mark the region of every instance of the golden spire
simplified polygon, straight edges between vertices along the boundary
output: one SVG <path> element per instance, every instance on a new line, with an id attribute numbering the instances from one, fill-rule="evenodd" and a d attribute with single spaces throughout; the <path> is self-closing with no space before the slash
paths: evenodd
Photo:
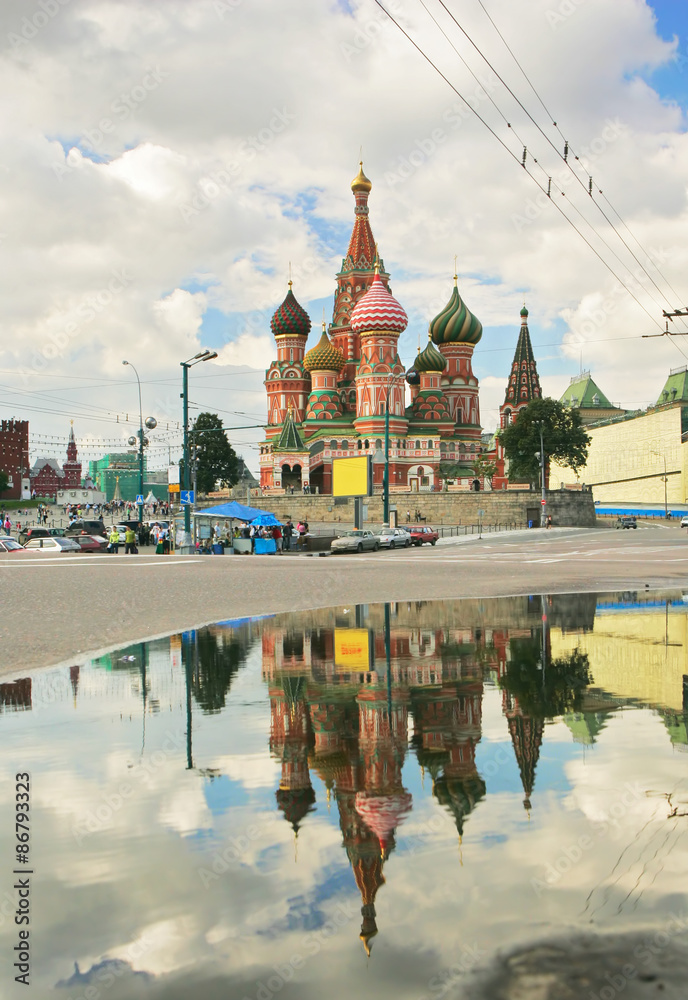
<path id="1" fill-rule="evenodd" d="M 289 276 L 288 285 L 291 290 L 293 284 L 292 277 L 292 270 L 291 261 L 289 261 Z"/>
<path id="2" fill-rule="evenodd" d="M 457 266 L 457 255 L 454 255 L 454 272 L 453 279 L 456 287 L 458 281 Z"/>
<path id="3" fill-rule="evenodd" d="M 360 191 L 370 192 L 372 185 L 369 179 L 365 175 L 363 171 L 363 165 L 362 160 L 358 163 L 360 168 L 358 174 L 351 183 L 351 188 L 353 192 Z"/>
<path id="4" fill-rule="evenodd" d="M 374 273 L 378 276 L 380 271 L 379 258 L 378 245 L 376 242 L 375 247 L 375 256 Z"/>

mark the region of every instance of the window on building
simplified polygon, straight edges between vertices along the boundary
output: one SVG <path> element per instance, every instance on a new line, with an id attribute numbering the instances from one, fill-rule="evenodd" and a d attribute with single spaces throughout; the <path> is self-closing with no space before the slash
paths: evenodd
<path id="1" fill-rule="evenodd" d="M 421 447 L 421 442 L 418 440 L 416 440 L 415 444 L 415 448 L 418 449 L 422 448 Z"/>

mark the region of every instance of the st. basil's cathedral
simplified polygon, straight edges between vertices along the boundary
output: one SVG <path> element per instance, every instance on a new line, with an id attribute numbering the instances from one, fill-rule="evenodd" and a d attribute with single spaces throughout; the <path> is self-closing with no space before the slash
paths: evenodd
<path id="1" fill-rule="evenodd" d="M 482 449 L 478 381 L 472 370 L 472 354 L 482 335 L 482 326 L 460 297 L 456 274 L 448 305 L 429 323 L 428 342 L 412 363 L 421 378 L 411 389 L 411 405 L 405 406 L 405 369 L 398 352 L 398 338 L 408 325 L 408 315 L 392 293 L 389 274 L 377 252 L 369 218 L 368 200 L 372 185 L 361 167 L 351 186 L 355 199 L 353 232 L 337 278 L 332 321 L 315 346 L 305 351 L 312 323 L 290 287 L 286 297 L 272 317 L 271 328 L 277 344 L 277 358 L 266 371 L 268 422 L 260 457 L 261 487 L 277 491 L 305 487 L 325 495 L 332 492 L 332 460 L 377 453 L 383 446 L 386 408 L 388 404 L 390 429 L 389 480 L 391 490 L 433 490 L 441 488 L 441 463 L 457 485 L 470 489 L 475 480 L 474 464 Z M 382 465 L 375 468 L 375 481 L 382 481 Z"/>

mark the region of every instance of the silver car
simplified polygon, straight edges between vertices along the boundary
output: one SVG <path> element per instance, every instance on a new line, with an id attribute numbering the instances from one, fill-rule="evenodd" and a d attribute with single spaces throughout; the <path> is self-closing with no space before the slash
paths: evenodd
<path id="1" fill-rule="evenodd" d="M 81 548 L 78 543 L 71 538 L 65 537 L 54 537 L 44 538 L 42 537 L 29 540 L 23 548 L 27 551 L 36 551 L 54 554 L 67 553 L 77 553 L 81 552 Z"/>
<path id="2" fill-rule="evenodd" d="M 411 544 L 411 536 L 404 528 L 382 528 L 377 534 L 380 547 L 394 549 L 394 548 L 409 547 Z"/>
<path id="3" fill-rule="evenodd" d="M 351 552 L 361 552 L 365 550 L 377 551 L 380 546 L 379 539 L 371 530 L 365 529 L 356 529 L 346 533 L 342 536 L 332 541 L 330 549 L 332 553 Z"/>

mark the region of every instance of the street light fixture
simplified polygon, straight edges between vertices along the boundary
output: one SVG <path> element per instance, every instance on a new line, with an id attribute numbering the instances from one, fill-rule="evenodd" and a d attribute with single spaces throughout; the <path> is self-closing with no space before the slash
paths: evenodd
<path id="1" fill-rule="evenodd" d="M 389 399 L 392 387 L 396 381 L 403 379 L 410 384 L 415 385 L 420 381 L 420 374 L 413 368 L 405 372 L 392 375 L 388 381 L 385 402 L 385 435 L 383 481 L 383 525 L 389 525 L 389 460 L 390 438 L 389 420 L 390 416 Z"/>
<path id="2" fill-rule="evenodd" d="M 191 367 L 201 362 L 211 360 L 218 357 L 217 352 L 205 349 L 186 361 L 180 363 L 183 370 L 183 390 L 181 396 L 183 403 L 183 435 L 184 471 L 184 490 L 188 492 L 190 488 L 189 450 L 188 431 L 188 372 Z M 183 548 L 189 551 L 192 545 L 190 526 L 190 506 L 187 502 L 184 506 L 184 533 Z"/>
<path id="3" fill-rule="evenodd" d="M 143 455 L 144 447 L 149 443 L 143 432 L 144 423 L 142 415 L 142 408 L 141 385 L 139 375 L 137 369 L 131 362 L 125 360 L 121 363 L 132 368 L 137 379 L 139 399 L 140 425 L 138 439 L 139 465 L 139 488 L 138 493 L 143 501 L 144 489 L 144 466 Z M 145 422 L 146 428 L 153 430 L 157 425 L 157 421 L 152 417 L 148 417 Z M 141 525 L 143 518 L 143 503 L 138 503 L 138 515 L 139 525 Z M 136 438 L 132 436 L 127 440 L 130 446 L 136 445 Z"/>
<path id="4" fill-rule="evenodd" d="M 545 456 L 543 436 L 543 421 L 533 421 L 533 425 L 537 427 L 539 431 L 540 441 L 540 451 L 535 453 L 540 463 L 541 487 L 541 511 L 540 526 L 545 527 L 547 522 L 546 515 L 546 498 L 545 475 Z"/>

